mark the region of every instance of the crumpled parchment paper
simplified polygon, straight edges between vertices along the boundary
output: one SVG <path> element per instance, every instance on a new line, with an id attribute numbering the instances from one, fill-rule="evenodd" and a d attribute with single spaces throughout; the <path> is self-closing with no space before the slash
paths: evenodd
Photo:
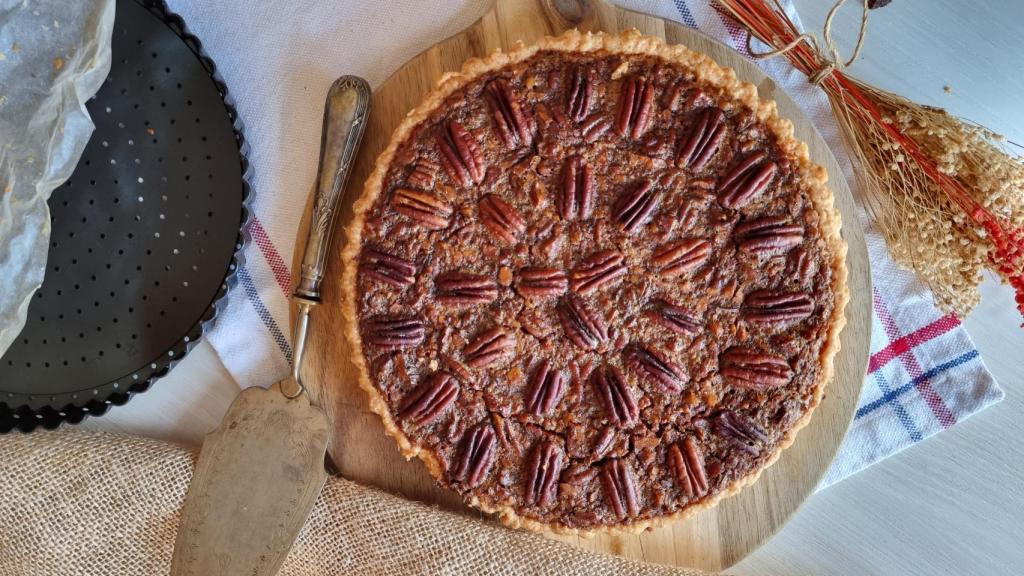
<path id="1" fill-rule="evenodd" d="M 29 302 L 44 278 L 50 232 L 50 218 L 46 202 L 51 192 L 70 177 L 94 128 L 84 103 L 96 93 L 109 72 L 111 60 L 110 50 L 114 19 L 115 0 L 0 0 L 0 356 L 4 353 L 24 326 Z"/>

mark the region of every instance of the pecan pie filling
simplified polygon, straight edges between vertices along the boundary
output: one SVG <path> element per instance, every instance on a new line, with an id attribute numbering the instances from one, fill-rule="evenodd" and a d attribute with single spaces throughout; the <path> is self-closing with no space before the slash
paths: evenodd
<path id="1" fill-rule="evenodd" d="M 354 294 L 359 336 L 369 378 L 411 451 L 430 453 L 439 482 L 485 510 L 510 513 L 545 526 L 583 531 L 667 517 L 712 498 L 767 464 L 788 432 L 815 404 L 822 377 L 822 354 L 836 303 L 831 252 L 816 209 L 792 157 L 756 113 L 722 90 L 702 81 L 686 66 L 649 54 L 542 50 L 523 60 L 480 74 L 451 93 L 400 141 L 363 223 Z"/>

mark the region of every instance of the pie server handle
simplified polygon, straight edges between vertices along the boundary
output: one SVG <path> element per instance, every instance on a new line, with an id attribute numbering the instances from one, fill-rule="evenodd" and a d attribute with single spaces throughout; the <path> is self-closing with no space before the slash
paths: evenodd
<path id="1" fill-rule="evenodd" d="M 320 303 L 320 285 L 324 275 L 325 264 L 338 209 L 356 152 L 359 146 L 367 123 L 371 92 L 369 85 L 364 79 L 354 76 L 342 76 L 332 84 L 326 100 L 321 143 L 321 151 L 312 214 L 303 254 L 300 280 L 292 298 L 298 307 L 292 340 L 294 353 L 291 379 L 282 382 L 281 389 L 287 398 L 295 398 L 304 391 L 300 373 L 306 345 L 311 309 Z"/>

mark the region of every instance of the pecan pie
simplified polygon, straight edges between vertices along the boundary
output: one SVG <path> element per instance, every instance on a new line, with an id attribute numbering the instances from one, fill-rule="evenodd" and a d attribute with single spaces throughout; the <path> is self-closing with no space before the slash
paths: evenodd
<path id="1" fill-rule="evenodd" d="M 794 139 L 791 123 L 778 117 L 774 103 L 759 100 L 755 89 L 699 53 L 630 31 L 619 35 L 572 33 L 467 62 L 461 73 L 449 74 L 400 125 L 367 182 L 344 250 L 347 335 L 372 406 L 407 457 L 419 456 L 439 483 L 513 526 L 571 532 L 645 528 L 688 515 L 753 482 L 808 421 L 830 377 L 846 300 L 845 250 L 824 169 L 809 162 L 806 146 Z"/>

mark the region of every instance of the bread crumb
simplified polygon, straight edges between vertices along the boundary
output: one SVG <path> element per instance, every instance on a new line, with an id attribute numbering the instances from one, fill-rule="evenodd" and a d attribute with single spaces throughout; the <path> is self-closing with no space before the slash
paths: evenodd
<path id="1" fill-rule="evenodd" d="M 628 72 L 629 66 L 628 61 L 624 61 L 612 72 L 611 79 L 616 80 L 623 76 Z"/>
<path id="2" fill-rule="evenodd" d="M 500 285 L 504 286 L 508 286 L 512 283 L 513 275 L 511 269 L 506 266 L 500 268 L 498 275 L 498 281 Z"/>
<path id="3" fill-rule="evenodd" d="M 155 135 L 156 133 L 155 129 L 151 127 L 147 128 L 146 127 L 146 132 L 151 136 Z"/>
<path id="4" fill-rule="evenodd" d="M 953 92 L 952 86 L 946 85 L 943 87 L 943 91 L 948 94 Z"/>
<path id="5" fill-rule="evenodd" d="M 0 61 L 2 61 L 6 60 L 6 55 L 4 52 L 0 51 Z"/>
<path id="6" fill-rule="evenodd" d="M 64 64 L 64 60 L 60 57 L 56 57 L 53 61 L 53 66 L 55 70 L 55 71 L 59 71 L 63 68 Z"/>
<path id="7" fill-rule="evenodd" d="M 506 377 L 509 382 L 515 383 L 520 382 L 523 378 L 523 372 L 518 366 L 514 366 L 507 372 Z"/>
<path id="8" fill-rule="evenodd" d="M 12 44 L 11 49 L 12 53 L 16 53 L 20 52 L 21 48 L 19 44 L 16 42 Z"/>
<path id="9" fill-rule="evenodd" d="M 13 185 L 9 182 L 5 185 L 4 190 L 4 194 L 8 194 L 9 193 L 13 190 Z"/>
<path id="10" fill-rule="evenodd" d="M 712 391 L 705 391 L 703 399 L 705 404 L 709 406 L 709 407 L 713 407 L 718 404 L 719 400 L 718 396 Z"/>

